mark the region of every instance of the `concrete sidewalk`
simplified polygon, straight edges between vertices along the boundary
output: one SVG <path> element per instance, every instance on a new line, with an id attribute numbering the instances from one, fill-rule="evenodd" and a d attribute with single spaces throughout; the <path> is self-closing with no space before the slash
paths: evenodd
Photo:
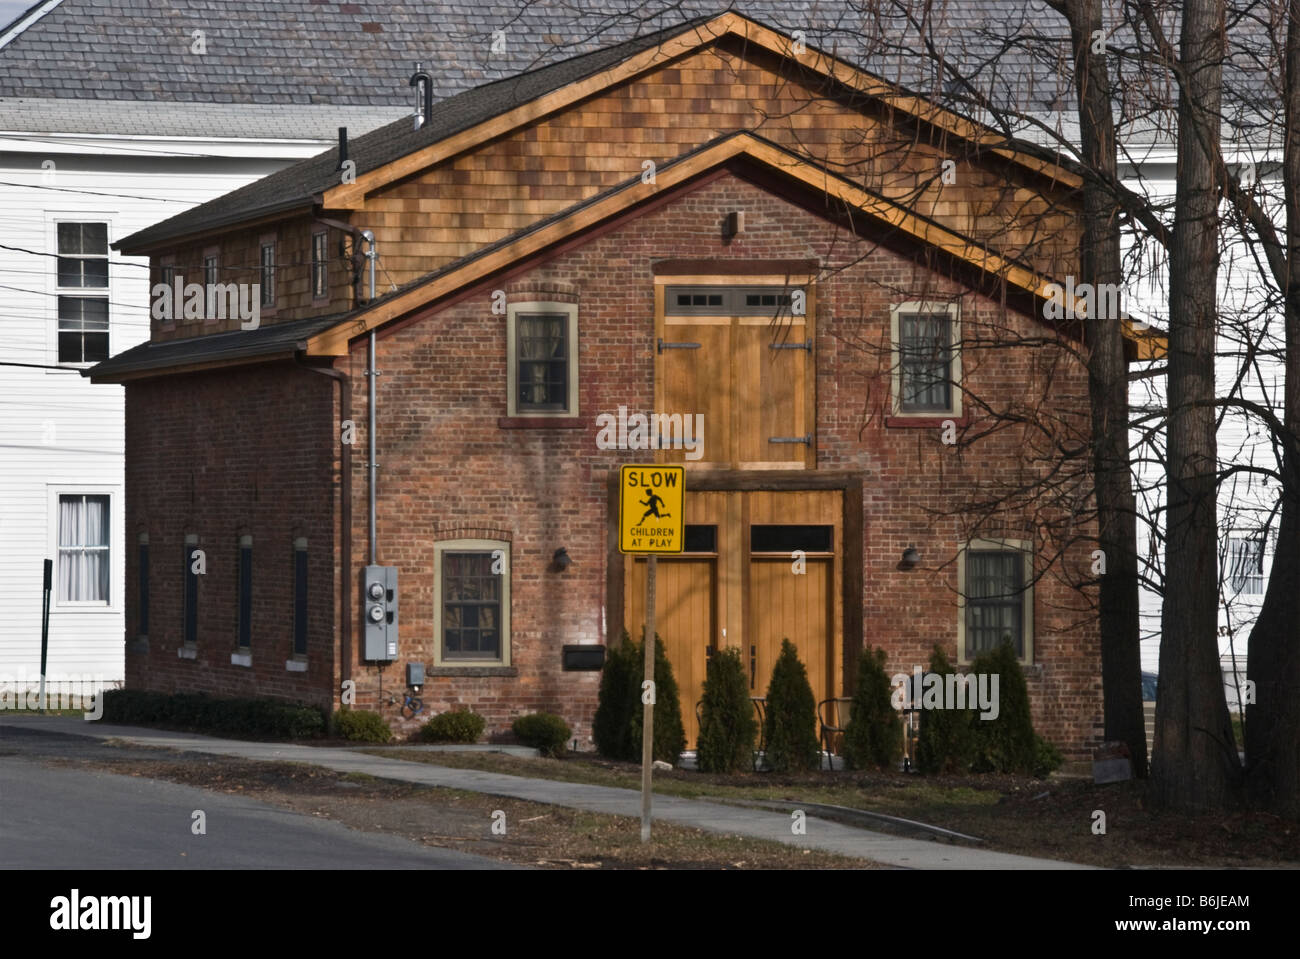
<path id="1" fill-rule="evenodd" d="M 640 793 L 634 790 L 530 778 L 372 756 L 351 749 L 229 740 L 191 734 L 91 722 L 75 717 L 48 717 L 0 713 L 0 724 L 45 732 L 123 740 L 135 744 L 247 759 L 309 763 L 340 772 L 362 773 L 385 779 L 471 791 L 640 819 Z M 882 834 L 807 816 L 806 835 L 792 836 L 790 814 L 655 794 L 653 802 L 653 820 L 734 835 L 770 840 L 802 848 L 812 848 L 868 860 L 896 868 L 936 869 L 1082 869 L 1086 866 Z"/>

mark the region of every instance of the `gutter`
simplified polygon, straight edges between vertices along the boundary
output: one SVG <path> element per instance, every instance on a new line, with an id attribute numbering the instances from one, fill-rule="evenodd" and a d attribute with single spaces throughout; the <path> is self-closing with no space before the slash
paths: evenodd
<path id="1" fill-rule="evenodd" d="M 340 513 L 340 615 L 342 620 L 340 634 L 340 684 L 351 681 L 352 665 L 352 631 L 353 627 L 351 602 L 352 590 L 351 576 L 352 564 L 352 483 L 351 445 L 340 441 L 341 448 Z M 304 363 L 304 353 L 300 350 L 294 353 L 294 363 L 302 369 L 329 377 L 339 383 L 340 407 L 340 420 L 351 420 L 351 390 L 350 377 L 332 366 L 324 367 Z"/>

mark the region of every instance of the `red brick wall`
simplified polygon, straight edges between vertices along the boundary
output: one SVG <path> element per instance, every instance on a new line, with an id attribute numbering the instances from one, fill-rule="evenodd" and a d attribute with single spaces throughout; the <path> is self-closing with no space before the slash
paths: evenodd
<path id="1" fill-rule="evenodd" d="M 954 514 L 965 500 L 1042 469 L 1031 457 L 1048 435 L 1032 428 L 999 429 L 963 448 L 940 444 L 939 427 L 887 427 L 889 303 L 962 294 L 963 288 L 878 243 L 887 236 L 859 238 L 730 174 L 512 278 L 494 282 L 426 319 L 384 332 L 379 339 L 379 563 L 401 568 L 401 660 L 384 671 L 382 698 L 377 669 L 354 661 L 359 706 L 380 709 L 398 728 L 411 728 L 385 700 L 403 687 L 405 661 L 433 663 L 434 541 L 462 537 L 506 539 L 512 543 L 512 675 L 431 676 L 425 688 L 426 715 L 462 704 L 486 716 L 490 735 L 502 733 L 520 713 L 545 710 L 561 713 L 586 743 L 600 675 L 561 671 L 561 645 L 616 637 L 621 624 L 606 621 L 606 471 L 646 455 L 596 449 L 597 413 L 653 409 L 653 262 L 675 257 L 818 258 L 829 270 L 817 289 L 818 467 L 861 472 L 864 482 L 864 631 L 867 643 L 887 649 L 891 673 L 925 663 L 936 641 L 956 658 L 955 552 L 971 523 Z M 162 606 L 180 540 L 180 503 L 188 503 L 188 469 L 168 452 L 198 449 L 210 465 L 196 474 L 196 529 L 233 559 L 234 527 L 246 516 L 257 541 L 288 549 L 287 503 L 306 513 L 299 522 L 327 525 L 331 451 L 308 437 L 329 435 L 330 384 L 323 376 L 252 368 L 128 386 L 130 524 L 150 514 L 167 516 L 165 547 L 155 550 L 155 634 L 180 617 Z M 501 429 L 497 420 L 506 414 L 506 318 L 491 313 L 492 288 L 518 299 L 577 297 L 579 312 L 581 429 Z M 1078 759 L 1099 736 L 1101 703 L 1097 627 L 1080 611 L 1086 597 L 1048 574 L 1035 595 L 1035 662 L 1028 670 L 1035 720 L 1041 732 Z M 1086 408 L 1086 371 L 1041 325 L 967 292 L 960 301 L 965 338 L 1048 337 L 1045 345 L 966 350 L 966 385 L 987 404 L 1024 413 L 1051 395 L 1050 412 L 1078 424 Z M 210 572 L 202 602 L 229 627 L 210 623 L 199 647 L 222 650 L 203 672 L 177 659 L 165 633 L 152 640 L 148 677 L 127 657 L 130 683 L 202 676 L 242 691 L 283 694 L 301 689 L 284 672 L 282 651 L 263 668 L 258 644 L 287 650 L 288 620 L 255 644 L 253 672 L 223 665 L 233 644 L 234 593 L 221 594 Z M 352 463 L 354 568 L 364 564 L 366 547 L 365 352 L 363 344 L 337 366 L 351 377 L 357 434 Z M 1068 519 L 1055 509 L 1036 516 L 1018 508 L 978 529 L 979 535 L 1023 538 L 1042 522 Z M 736 208 L 746 211 L 745 232 L 727 245 L 720 240 L 721 218 Z M 249 471 L 278 464 L 259 493 L 265 506 L 249 511 Z M 1068 546 L 1063 568 L 1085 570 L 1092 545 L 1081 541 Z M 313 653 L 311 696 L 329 697 L 331 681 Z M 900 572 L 898 559 L 909 544 L 922 551 L 922 569 Z M 564 545 L 574 563 L 564 574 L 548 570 L 552 553 Z M 152 446 L 141 431 L 160 425 L 174 433 Z M 313 560 L 329 531 L 312 527 Z M 991 424 L 975 415 L 966 428 L 972 436 Z M 261 429 L 236 424 L 253 414 Z"/>
<path id="2" fill-rule="evenodd" d="M 127 688 L 206 692 L 220 696 L 266 696 L 329 704 L 335 655 L 334 567 L 333 384 L 328 378 L 281 363 L 131 382 L 127 389 L 127 641 L 135 639 L 138 620 L 138 533 L 150 534 L 149 648 L 147 653 L 126 652 Z M 289 672 L 285 662 L 292 657 L 293 541 L 298 536 L 309 540 L 307 672 Z M 185 533 L 197 533 L 208 571 L 198 578 L 197 659 L 178 658 L 183 636 L 183 546 Z M 238 537 L 253 535 L 251 668 L 230 663 L 237 646 Z"/>
<path id="3" fill-rule="evenodd" d="M 519 713 L 546 708 L 563 714 L 584 741 L 594 707 L 598 676 L 560 671 L 560 645 L 615 637 L 621 624 L 602 622 L 606 578 L 605 525 L 607 471 L 644 455 L 595 448 L 597 413 L 653 408 L 653 261 L 668 257 L 817 258 L 835 269 L 866 258 L 820 284 L 818 292 L 818 467 L 863 472 L 866 547 L 863 597 L 866 642 L 888 649 L 890 671 L 925 663 L 936 641 L 956 659 L 955 550 L 963 535 L 959 517 L 945 516 L 967 497 L 1026 468 L 1025 449 L 1042 443 L 1030 430 L 1004 430 L 964 450 L 940 444 L 939 428 L 885 428 L 880 410 L 889 390 L 887 347 L 890 302 L 962 293 L 962 288 L 901 256 L 864 242 L 730 175 L 510 280 L 494 283 L 436 315 L 380 337 L 380 562 L 401 566 L 403 655 L 433 663 L 433 540 L 464 526 L 513 543 L 513 644 L 517 677 L 432 678 L 424 699 L 434 712 L 462 704 L 483 713 L 496 731 Z M 500 287 L 513 299 L 578 299 L 581 429 L 511 430 L 497 427 L 506 410 L 506 317 L 490 313 L 490 290 Z M 1097 634 L 1092 624 L 1067 630 L 1079 618 L 1057 608 L 1084 605 L 1083 597 L 1047 576 L 1036 591 L 1036 663 L 1028 669 L 1036 719 L 1043 733 L 1078 756 L 1100 721 Z M 997 407 L 1048 394 L 1049 374 L 1055 415 L 1086 411 L 1086 372 L 1063 351 L 1051 346 L 968 352 L 966 385 L 981 399 Z M 966 336 L 1041 336 L 1046 328 L 970 293 L 961 299 Z M 363 456 L 354 461 L 354 537 L 365 542 Z M 727 246 L 719 240 L 721 218 L 737 207 L 746 211 L 746 232 Z M 353 409 L 365 410 L 363 348 L 346 360 L 354 386 Z M 979 527 L 979 535 L 1025 536 L 1026 516 Z M 908 544 L 922 549 L 924 569 L 903 573 L 895 567 Z M 566 546 L 574 564 L 562 575 L 545 569 L 558 546 Z M 364 701 L 374 702 L 372 666 L 356 671 Z M 1086 565 L 1091 547 L 1080 544 L 1070 550 L 1070 562 Z"/>

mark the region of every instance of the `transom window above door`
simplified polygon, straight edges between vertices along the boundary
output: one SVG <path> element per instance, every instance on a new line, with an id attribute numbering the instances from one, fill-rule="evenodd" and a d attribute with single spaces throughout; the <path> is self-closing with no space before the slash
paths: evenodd
<path id="1" fill-rule="evenodd" d="M 722 315 L 729 316 L 752 315 L 773 315 L 779 312 L 802 314 L 806 308 L 806 289 L 801 286 L 787 288 L 778 286 L 669 286 L 666 291 L 665 312 L 669 315 Z"/>

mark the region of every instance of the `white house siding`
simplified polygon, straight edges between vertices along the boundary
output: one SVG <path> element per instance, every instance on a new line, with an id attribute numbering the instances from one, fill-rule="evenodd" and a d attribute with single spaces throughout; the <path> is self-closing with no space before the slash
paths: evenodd
<path id="1" fill-rule="evenodd" d="M 59 492 L 107 493 L 111 498 L 111 603 L 92 607 L 61 604 L 52 596 L 47 672 L 51 677 L 92 674 L 107 683 L 121 683 L 124 673 L 124 574 L 127 544 L 124 522 L 124 388 L 116 385 L 93 385 L 74 371 L 0 365 L 0 610 L 0 683 L 39 675 L 42 604 L 42 560 L 54 559 L 57 577 L 57 497 Z M 0 318 L 5 334 L 0 340 L 0 363 L 57 364 L 55 258 L 55 223 L 61 219 L 108 222 L 109 243 L 192 206 L 230 191 L 330 145 L 326 141 L 274 143 L 116 140 L 103 138 L 0 137 Z M 109 254 L 110 356 L 148 338 L 148 260 Z M 42 174 L 41 162 L 54 160 L 53 180 Z"/>
<path id="2" fill-rule="evenodd" d="M 1245 680 L 1247 641 L 1263 598 L 1262 594 L 1232 589 L 1229 539 L 1236 531 L 1247 536 L 1268 526 L 1278 495 L 1277 482 L 1240 472 L 1223 483 L 1218 496 L 1220 567 L 1219 647 L 1229 704 L 1236 707 L 1239 684 Z M 1227 397 L 1235 390 L 1237 396 L 1272 408 L 1281 416 L 1282 365 L 1273 357 L 1259 356 L 1252 378 L 1237 387 L 1238 361 L 1242 346 L 1234 336 L 1220 336 L 1215 378 L 1218 396 Z M 1249 464 L 1275 470 L 1276 461 L 1268 435 L 1256 419 L 1230 411 L 1224 415 L 1217 433 L 1220 468 Z M 1220 311 L 1227 321 L 1247 314 L 1260 299 L 1262 282 L 1249 252 L 1239 243 L 1224 250 L 1219 273 Z M 1161 596 L 1155 590 L 1141 589 L 1142 669 L 1157 672 L 1161 631 Z M 1157 326 L 1168 326 L 1167 276 L 1162 270 L 1154 281 L 1129 292 L 1129 304 L 1149 316 Z M 1172 200 L 1176 186 L 1169 157 L 1156 156 L 1143 166 L 1143 180 L 1128 178 L 1128 185 L 1151 196 Z M 1164 377 L 1136 380 L 1131 392 L 1131 405 L 1164 408 Z M 1164 483 L 1164 464 L 1147 460 L 1134 464 L 1138 489 Z M 1280 317 L 1256 317 L 1251 328 L 1266 330 L 1263 348 L 1280 348 Z M 1276 541 L 1276 515 L 1264 551 L 1263 584 L 1267 584 Z M 1146 511 L 1140 499 L 1139 510 L 1151 516 L 1164 506 L 1163 497 L 1149 497 Z M 1147 528 L 1139 522 L 1139 554 L 1150 556 Z M 1164 563 L 1163 547 L 1157 547 L 1152 575 L 1159 580 Z"/>

